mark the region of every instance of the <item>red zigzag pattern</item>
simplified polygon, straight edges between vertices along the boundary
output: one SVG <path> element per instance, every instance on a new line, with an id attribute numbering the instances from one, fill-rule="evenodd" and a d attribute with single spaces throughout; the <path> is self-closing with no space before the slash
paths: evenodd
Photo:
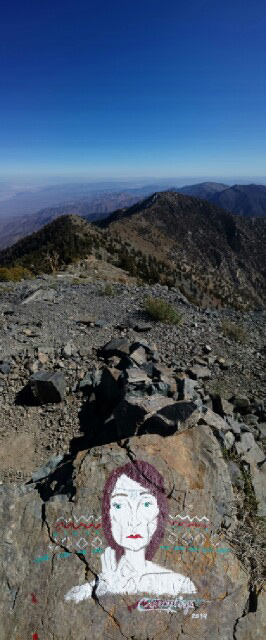
<path id="1" fill-rule="evenodd" d="M 92 523 L 91 523 L 88 525 L 81 523 L 77 525 L 76 525 L 72 522 L 71 522 L 67 524 L 61 522 L 57 524 L 55 528 L 57 529 L 61 527 L 65 529 L 71 528 L 75 529 L 75 530 L 80 528 L 81 527 L 88 529 L 93 527 L 95 529 L 99 529 L 102 525 L 100 524 L 96 525 Z"/>

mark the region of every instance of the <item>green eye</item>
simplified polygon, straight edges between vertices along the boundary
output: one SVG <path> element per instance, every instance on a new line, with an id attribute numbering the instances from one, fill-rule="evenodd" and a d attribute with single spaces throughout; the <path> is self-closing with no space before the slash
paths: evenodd
<path id="1" fill-rule="evenodd" d="M 145 507 L 149 507 L 151 504 L 151 502 L 145 502 L 144 505 Z"/>
<path id="2" fill-rule="evenodd" d="M 120 509 L 122 505 L 117 503 L 114 503 L 114 507 L 117 509 Z"/>

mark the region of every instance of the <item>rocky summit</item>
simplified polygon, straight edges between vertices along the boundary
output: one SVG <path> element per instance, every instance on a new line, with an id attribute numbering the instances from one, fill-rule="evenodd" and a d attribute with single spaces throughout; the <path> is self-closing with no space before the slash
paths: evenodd
<path id="1" fill-rule="evenodd" d="M 0 348 L 1 469 L 1 601 L 0 640 L 173 640 L 199 638 L 203 640 L 259 640 L 265 636 L 266 628 L 263 570 L 266 507 L 265 492 L 266 467 L 265 454 L 266 411 L 264 370 L 265 366 L 265 311 L 206 310 L 191 304 L 177 287 L 141 284 L 117 270 L 117 279 L 108 285 L 108 273 L 82 278 L 77 266 L 71 270 L 1 285 Z M 171 305 L 179 322 L 157 321 L 148 311 L 147 299 Z"/>

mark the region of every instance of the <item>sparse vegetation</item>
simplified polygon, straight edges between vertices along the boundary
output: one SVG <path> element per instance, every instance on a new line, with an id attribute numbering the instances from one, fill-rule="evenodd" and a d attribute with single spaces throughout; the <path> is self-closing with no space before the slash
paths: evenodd
<path id="1" fill-rule="evenodd" d="M 222 323 L 222 330 L 224 335 L 236 341 L 241 343 L 245 343 L 247 341 L 248 337 L 247 333 L 243 327 L 235 323 L 228 320 L 224 320 Z"/>
<path id="2" fill-rule="evenodd" d="M 27 279 L 32 277 L 32 273 L 29 269 L 22 267 L 17 266 L 19 267 L 4 267 L 0 268 L 0 281 L 5 282 L 17 282 L 23 279 Z"/>
<path id="3" fill-rule="evenodd" d="M 180 324 L 182 316 L 169 304 L 162 299 L 149 297 L 145 299 L 144 304 L 144 308 L 151 318 L 158 321 L 165 323 L 174 324 Z"/>
<path id="4" fill-rule="evenodd" d="M 113 287 L 111 283 L 107 283 L 103 289 L 102 288 L 101 295 L 106 296 L 113 297 L 118 294 L 117 293 L 116 289 Z"/>

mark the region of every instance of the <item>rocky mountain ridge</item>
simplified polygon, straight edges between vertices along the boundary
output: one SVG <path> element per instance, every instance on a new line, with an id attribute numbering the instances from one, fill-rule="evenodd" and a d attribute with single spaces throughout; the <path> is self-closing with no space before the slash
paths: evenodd
<path id="1" fill-rule="evenodd" d="M 117 193 L 113 190 L 105 191 L 96 191 L 78 198 L 78 190 L 75 198 L 37 210 L 37 206 L 28 212 L 25 204 L 21 215 L 11 215 L 7 208 L 7 213 L 0 209 L 0 249 L 11 246 L 20 239 L 35 232 L 62 215 L 80 215 L 90 222 L 100 219 L 111 213 L 119 207 L 126 207 L 130 206 L 151 194 L 156 190 L 156 185 L 147 185 L 146 187 L 126 189 Z M 179 188 L 175 187 L 167 188 L 171 192 L 176 192 L 212 202 L 234 214 L 249 217 L 265 217 L 266 213 L 265 185 L 235 185 L 231 187 L 222 183 L 210 182 L 204 182 Z M 44 201 L 47 194 L 44 190 Z M 21 200 L 22 194 L 18 194 Z"/>
<path id="2" fill-rule="evenodd" d="M 128 271 L 130 275 L 149 282 L 159 282 L 178 286 L 189 299 L 204 306 L 234 306 L 238 308 L 261 308 L 265 298 L 265 247 L 266 223 L 263 219 L 249 220 L 236 218 L 208 202 L 171 192 L 156 193 L 129 208 L 118 210 L 104 220 L 92 225 L 77 216 L 62 216 L 31 236 L 21 240 L 13 246 L 0 252 L 0 267 L 17 266 L 26 267 L 36 273 L 49 272 L 92 254 Z"/>
<path id="3" fill-rule="evenodd" d="M 129 238 L 133 247 L 160 259 L 166 263 L 175 275 L 179 285 L 183 284 L 185 296 L 193 294 L 195 300 L 209 303 L 211 297 L 226 304 L 243 304 L 249 298 L 255 305 L 264 299 L 265 273 L 265 246 L 266 224 L 264 219 L 249 220 L 231 215 L 215 205 L 192 197 L 170 192 L 156 193 L 140 203 L 113 213 L 106 219 L 98 223 L 100 227 L 107 228 L 110 235 L 118 233 L 124 242 Z"/>

